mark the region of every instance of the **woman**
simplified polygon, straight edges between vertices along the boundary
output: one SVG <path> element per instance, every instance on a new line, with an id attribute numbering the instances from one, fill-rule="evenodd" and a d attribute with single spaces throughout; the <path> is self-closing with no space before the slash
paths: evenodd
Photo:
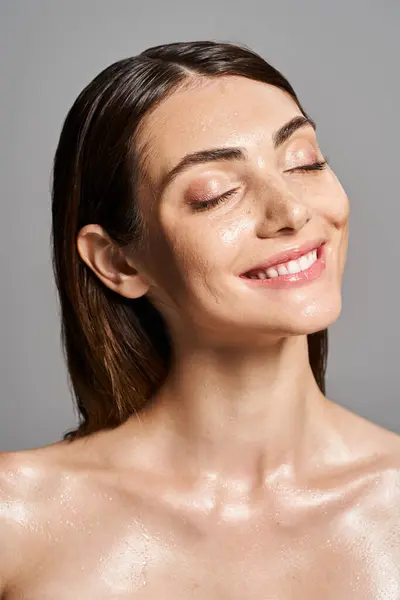
<path id="1" fill-rule="evenodd" d="M 114 64 L 98 75 L 81 93 L 66 118 L 55 157 L 52 212 L 55 273 L 60 297 L 64 346 L 82 423 L 57 444 L 2 456 L 2 507 L 0 564 L 4 598 L 167 599 L 187 598 L 272 599 L 398 599 L 400 595 L 400 484 L 399 437 L 333 403 L 323 394 L 328 326 L 338 318 L 341 306 L 340 287 L 347 245 L 348 199 L 317 143 L 314 125 L 285 77 L 246 47 L 208 42 L 161 45 Z"/>

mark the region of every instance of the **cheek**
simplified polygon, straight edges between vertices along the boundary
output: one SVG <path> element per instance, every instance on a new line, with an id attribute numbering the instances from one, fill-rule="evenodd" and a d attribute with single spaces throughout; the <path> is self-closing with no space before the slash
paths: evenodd
<path id="1" fill-rule="evenodd" d="M 337 245 L 336 251 L 337 255 L 338 274 L 340 278 L 343 274 L 346 261 L 348 244 L 348 226 L 350 210 L 349 200 L 344 189 L 336 176 L 332 172 L 331 176 L 329 189 L 327 188 L 321 196 L 320 206 L 322 215 L 325 219 L 336 231 L 335 237 Z"/>
<path id="2" fill-rule="evenodd" d="M 143 262 L 156 289 L 158 288 L 158 293 L 162 290 L 168 292 L 179 287 L 179 265 L 177 264 L 174 247 L 164 229 L 153 224 L 149 229 L 149 234 L 146 241 L 146 245 Z"/>
<path id="3" fill-rule="evenodd" d="M 232 249 L 245 237 L 247 232 L 254 230 L 254 219 L 251 214 L 251 210 L 249 210 L 230 222 L 225 224 L 221 227 L 217 228 L 217 244 L 228 251 L 232 255 Z"/>
<path id="4" fill-rule="evenodd" d="M 172 245 L 174 257 L 181 273 L 182 278 L 188 282 L 192 282 L 200 281 L 214 271 L 218 270 L 218 266 L 224 263 L 226 259 L 223 242 L 217 231 L 200 223 L 198 228 L 184 235 L 178 232 L 172 241 Z"/>
<path id="5" fill-rule="evenodd" d="M 306 190 L 306 195 L 307 201 L 312 203 L 314 209 L 337 229 L 341 229 L 347 226 L 349 215 L 349 200 L 341 184 L 333 172 L 328 172 L 323 180 Z"/>
<path id="6" fill-rule="evenodd" d="M 148 264 L 152 264 L 152 270 L 156 284 L 162 288 L 166 293 L 177 301 L 179 297 L 185 297 L 189 290 L 198 287 L 211 271 L 220 257 L 215 241 L 210 233 L 197 228 L 195 230 L 186 228 L 183 222 L 179 228 L 165 229 L 154 240 L 150 245 L 150 251 Z"/>
<path id="7" fill-rule="evenodd" d="M 347 228 L 350 208 L 349 203 L 348 197 L 338 180 L 336 185 L 332 191 L 331 202 L 328 213 L 333 223 L 338 229 L 343 228 Z"/>
<path id="8" fill-rule="evenodd" d="M 238 259 L 243 238 L 252 226 L 250 216 L 243 215 L 239 218 L 220 224 L 212 217 L 208 218 L 205 214 L 197 219 L 193 217 L 188 223 L 182 222 L 179 229 L 175 228 L 168 233 L 168 250 L 170 259 L 174 262 L 176 271 L 185 288 L 198 289 L 203 287 L 218 286 L 221 281 L 220 274 L 234 268 L 235 263 Z"/>
<path id="9" fill-rule="evenodd" d="M 237 259 L 242 247 L 243 241 L 254 229 L 254 217 L 249 209 L 236 214 L 234 218 L 226 215 L 222 216 L 220 223 L 212 218 L 208 221 L 206 218 L 197 229 L 192 231 L 190 237 L 190 245 L 195 248 L 198 261 L 203 267 L 209 270 L 229 269 Z"/>
<path id="10" fill-rule="evenodd" d="M 342 229 L 341 233 L 341 237 L 339 253 L 339 259 L 340 271 L 342 275 L 345 266 L 347 254 L 348 244 L 348 223 L 347 221 L 345 225 Z"/>

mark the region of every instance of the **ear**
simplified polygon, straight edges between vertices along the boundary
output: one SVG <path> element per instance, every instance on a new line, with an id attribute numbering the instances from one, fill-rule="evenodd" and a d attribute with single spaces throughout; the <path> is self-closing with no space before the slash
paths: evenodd
<path id="1" fill-rule="evenodd" d="M 91 224 L 82 228 L 79 233 L 77 239 L 77 249 L 81 258 L 87 265 L 107 287 L 127 298 L 138 298 L 144 295 L 150 287 L 150 283 L 146 278 L 133 263 L 132 259 L 128 259 L 124 250 L 115 244 L 109 237 L 102 227 L 96 224 Z"/>

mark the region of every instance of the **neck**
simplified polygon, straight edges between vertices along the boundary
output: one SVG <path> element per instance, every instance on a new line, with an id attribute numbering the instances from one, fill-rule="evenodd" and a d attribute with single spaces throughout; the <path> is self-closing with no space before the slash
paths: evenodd
<path id="1" fill-rule="evenodd" d="M 186 348 L 176 354 L 175 362 L 167 379 L 157 395 L 153 411 L 169 442 L 171 461 L 175 468 L 189 469 L 196 473 L 255 486 L 278 470 L 292 473 L 304 467 L 304 463 L 320 449 L 318 445 L 322 439 L 325 398 L 317 386 L 309 364 L 306 335 L 282 339 L 274 345 L 246 352 L 230 347 L 219 351 L 201 348 Z"/>

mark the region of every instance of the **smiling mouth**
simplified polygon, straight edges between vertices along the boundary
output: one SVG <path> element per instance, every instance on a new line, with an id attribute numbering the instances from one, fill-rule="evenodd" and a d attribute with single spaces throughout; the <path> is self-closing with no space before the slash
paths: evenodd
<path id="1" fill-rule="evenodd" d="M 248 282 L 249 284 L 269 288 L 288 288 L 301 286 L 309 284 L 320 278 L 326 267 L 326 251 L 325 253 L 326 240 L 314 243 L 310 243 L 303 246 L 303 250 L 299 248 L 285 252 L 281 254 L 281 262 L 278 262 L 279 256 L 268 261 L 264 266 L 260 265 L 240 275 L 241 279 Z"/>
<path id="2" fill-rule="evenodd" d="M 242 275 L 242 277 L 252 279 L 273 279 L 282 276 L 293 275 L 304 272 L 311 268 L 314 263 L 318 260 L 320 248 L 316 248 L 304 254 L 298 258 L 281 263 L 265 269 L 258 268 L 250 271 Z"/>

